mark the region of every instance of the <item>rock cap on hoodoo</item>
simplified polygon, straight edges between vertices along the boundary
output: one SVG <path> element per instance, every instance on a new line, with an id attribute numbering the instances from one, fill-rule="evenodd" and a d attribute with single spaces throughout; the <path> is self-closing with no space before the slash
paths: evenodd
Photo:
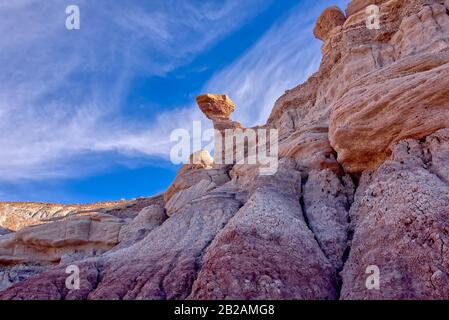
<path id="1" fill-rule="evenodd" d="M 227 119 L 235 109 L 235 105 L 233 101 L 227 95 L 223 94 L 205 94 L 197 97 L 196 100 L 199 107 L 204 114 L 210 119 L 223 118 Z"/>
<path id="2" fill-rule="evenodd" d="M 331 31 L 335 28 L 344 24 L 346 20 L 346 16 L 340 8 L 336 6 L 331 6 L 333 7 L 326 8 L 322 13 L 318 19 L 313 32 L 315 37 L 323 41 L 327 40 Z"/>
<path id="3" fill-rule="evenodd" d="M 5 234 L 10 233 L 10 231 L 0 226 L 0 236 Z"/>

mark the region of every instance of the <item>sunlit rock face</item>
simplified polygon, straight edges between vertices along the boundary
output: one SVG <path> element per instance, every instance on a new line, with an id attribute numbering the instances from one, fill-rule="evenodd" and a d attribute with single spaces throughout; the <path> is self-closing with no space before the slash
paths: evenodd
<path id="1" fill-rule="evenodd" d="M 345 12 L 335 7 L 326 9 L 316 23 L 315 36 L 323 41 L 321 67 L 304 83 L 287 91 L 276 102 L 267 123 L 257 128 L 277 129 L 279 134 L 279 170 L 272 176 L 260 176 L 259 165 L 241 164 L 218 165 L 209 154 L 201 151 L 190 158 L 199 160 L 183 166 L 168 189 L 162 195 L 129 203 L 99 204 L 84 208 L 33 204 L 0 204 L 0 225 L 7 230 L 0 229 L 0 299 L 448 299 L 449 241 L 449 2 L 442 0 L 393 0 L 375 1 L 353 0 Z M 198 106 L 219 132 L 243 127 L 230 116 L 237 107 L 227 95 L 207 94 L 197 97 Z M 80 290 L 70 290 L 65 287 L 66 267 L 76 263 L 83 276 Z M 366 28 L 366 7 L 373 4 L 379 5 L 380 29 Z M 378 288 L 367 286 L 367 270 L 379 270 Z"/>

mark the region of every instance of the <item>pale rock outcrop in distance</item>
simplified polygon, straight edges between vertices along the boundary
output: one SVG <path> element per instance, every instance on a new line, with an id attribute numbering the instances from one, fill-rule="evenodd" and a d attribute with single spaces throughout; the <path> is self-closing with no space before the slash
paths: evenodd
<path id="1" fill-rule="evenodd" d="M 67 263 L 63 260 L 25 274 L 24 278 L 15 276 L 21 264 L 0 268 L 0 279 L 8 288 L 0 292 L 1 299 L 448 299 L 449 183 L 448 65 L 449 9 L 445 0 L 354 0 L 348 6 L 345 17 L 336 7 L 325 11 L 317 22 L 318 37 L 324 39 L 321 68 L 303 84 L 286 92 L 276 103 L 264 128 L 279 130 L 279 171 L 273 176 L 259 176 L 258 166 L 245 164 L 221 165 L 211 164 L 210 160 L 182 166 L 172 184 L 160 198 L 138 214 L 123 216 L 105 212 L 123 223 L 117 234 L 118 244 L 100 255 L 87 254 L 74 261 L 81 269 L 81 290 L 68 291 L 65 285 Z M 206 95 L 198 99 L 199 106 L 218 130 L 241 127 L 229 118 L 235 106 L 226 95 Z M 381 22 L 379 30 L 369 30 L 365 24 L 365 7 L 374 3 L 380 6 Z M 380 269 L 380 290 L 370 290 L 366 287 L 367 267 L 375 265 Z M 12 238 L 17 239 L 14 234 L 0 235 L 0 242 Z M 37 236 L 44 230 L 45 224 L 34 229 Z"/>
<path id="2" fill-rule="evenodd" d="M 88 255 L 95 255 L 103 253 L 109 250 L 119 242 L 118 237 L 120 229 L 124 223 L 122 220 L 115 217 L 103 214 L 96 214 L 88 216 L 79 216 L 56 222 L 36 226 L 26 227 L 14 233 L 8 234 L 0 238 L 0 264 L 7 265 L 11 265 L 23 263 L 45 263 L 60 262 L 63 257 L 67 260 L 75 258 L 69 255 L 81 257 Z"/>
<path id="3" fill-rule="evenodd" d="M 130 241 L 127 236 L 126 228 L 121 229 L 121 226 L 128 226 L 127 222 L 132 221 L 139 211 L 150 206 L 157 206 L 164 202 L 161 195 L 151 198 L 141 198 L 136 200 L 98 203 L 90 205 L 64 205 L 33 203 L 4 203 L 0 204 L 5 210 L 0 212 L 3 222 L 7 225 L 21 228 L 15 233 L 1 228 L 0 239 L 0 290 L 4 289 L 31 276 L 46 270 L 54 264 L 64 263 L 86 257 L 100 255 L 109 250 L 120 242 L 121 247 Z M 135 235 L 144 233 L 141 229 L 133 231 L 132 239 L 137 239 Z M 92 212 L 95 208 L 99 212 Z M 131 222 L 129 225 L 137 226 Z M 2 233 L 7 235 L 1 237 Z"/>
<path id="4" fill-rule="evenodd" d="M 135 216 L 139 211 L 153 203 L 160 203 L 161 197 L 157 196 L 150 198 L 142 198 L 134 200 L 126 200 L 80 205 L 51 204 L 47 203 L 30 203 L 8 202 L 0 202 L 0 226 L 15 231 L 24 227 L 51 222 L 75 215 L 93 212 L 99 212 L 113 215 L 124 218 Z"/>

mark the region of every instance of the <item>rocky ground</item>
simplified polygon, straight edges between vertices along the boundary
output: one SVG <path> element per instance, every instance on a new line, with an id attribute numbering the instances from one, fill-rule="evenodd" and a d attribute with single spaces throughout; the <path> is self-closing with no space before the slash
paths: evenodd
<path id="1" fill-rule="evenodd" d="M 256 165 L 216 165 L 204 154 L 200 164 L 184 166 L 164 195 L 135 201 L 86 206 L 63 206 L 43 204 L 0 204 L 0 299 L 449 299 L 449 46 L 449 0 L 352 0 L 345 13 L 335 7 L 325 10 L 316 23 L 315 36 L 323 41 L 323 58 L 319 71 L 308 80 L 279 98 L 268 121 L 262 128 L 279 130 L 280 167 L 274 176 L 260 176 Z M 198 98 L 199 107 L 213 122 L 216 129 L 242 128 L 241 124 L 229 118 L 235 106 L 227 96 L 206 95 Z M 375 2 L 381 9 L 380 30 L 367 29 L 365 7 Z M 75 264 L 80 268 L 81 290 L 69 290 L 65 285 L 67 266 Z M 370 290 L 366 284 L 370 265 L 379 269 L 379 288 Z"/>

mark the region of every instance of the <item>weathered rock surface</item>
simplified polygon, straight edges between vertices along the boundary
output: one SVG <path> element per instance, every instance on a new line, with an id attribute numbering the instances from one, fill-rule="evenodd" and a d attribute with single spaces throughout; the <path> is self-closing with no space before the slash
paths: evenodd
<path id="1" fill-rule="evenodd" d="M 344 14 L 339 7 L 333 6 L 325 9 L 318 19 L 318 20 L 314 29 L 314 35 L 319 39 L 325 41 L 328 37 L 330 32 L 335 28 L 343 25 L 346 19 Z"/>
<path id="2" fill-rule="evenodd" d="M 323 252 L 336 269 L 339 270 L 343 267 L 345 250 L 347 250 L 349 227 L 349 216 L 348 212 L 353 200 L 354 190 L 354 186 L 350 176 L 347 175 L 340 178 L 333 171 L 328 170 L 314 171 L 310 172 L 304 187 L 303 201 L 304 203 L 304 211 L 308 224 Z"/>
<path id="3" fill-rule="evenodd" d="M 189 163 L 193 165 L 198 165 L 199 168 L 205 168 L 210 169 L 213 167 L 214 161 L 209 152 L 205 150 L 201 150 L 192 154 L 189 159 Z"/>
<path id="4" fill-rule="evenodd" d="M 188 164 L 183 166 L 179 171 L 174 181 L 173 182 L 164 194 L 165 203 L 167 203 L 169 207 L 173 202 L 169 202 L 175 195 L 182 191 L 190 188 L 203 180 L 211 182 L 218 186 L 222 185 L 230 180 L 229 173 L 230 168 L 226 167 L 221 167 L 207 168 L 207 166 L 201 165 L 192 165 Z"/>
<path id="5" fill-rule="evenodd" d="M 392 159 L 387 161 L 372 173 L 368 171 L 363 174 L 354 205 L 351 209 L 355 231 L 351 253 L 342 273 L 343 279 L 342 298 L 347 299 L 447 299 L 449 295 L 449 249 L 447 245 L 449 241 L 449 184 L 445 178 L 449 173 L 448 161 L 449 130 L 445 129 L 430 136 L 421 142 L 416 140 L 403 140 L 394 147 Z M 371 265 L 379 266 L 380 273 L 380 290 L 367 290 L 365 283 L 367 276 L 364 271 Z M 445 163 L 440 162 L 442 155 L 446 159 Z M 433 161 L 434 157 L 439 160 Z"/>
<path id="6" fill-rule="evenodd" d="M 156 205 L 152 205 L 145 208 L 133 219 L 128 223 L 123 225 L 119 231 L 118 240 L 121 244 L 126 243 L 132 244 L 141 239 L 145 237 L 151 231 L 159 226 L 168 218 L 165 210 L 163 207 Z"/>
<path id="7" fill-rule="evenodd" d="M 43 271 L 46 270 L 46 266 L 26 265 L 19 265 L 15 266 L 0 266 L 0 291 L 4 290 L 10 287 L 16 283 L 21 282 L 25 280 L 34 275 L 38 274 Z"/>
<path id="8" fill-rule="evenodd" d="M 95 255 L 103 253 L 110 249 L 119 242 L 118 237 L 120 229 L 124 223 L 122 220 L 115 217 L 103 214 L 84 216 L 72 218 L 63 221 L 23 228 L 17 232 L 5 235 L 0 238 L 0 264 L 7 265 L 12 265 L 22 263 L 53 263 L 60 262 L 63 258 L 67 260 L 88 255 Z"/>
<path id="9" fill-rule="evenodd" d="M 301 182 L 301 175 L 293 169 L 284 167 L 273 177 L 256 181 L 256 187 L 249 199 L 213 241 L 204 257 L 201 271 L 193 286 L 193 291 L 189 298 L 194 299 L 331 299 L 336 298 L 335 283 L 335 271 L 320 249 L 304 219 L 299 201 Z M 278 188 L 281 183 L 283 188 Z"/>
<path id="10" fill-rule="evenodd" d="M 3 294 L 2 298 L 26 298 L 31 294 L 37 294 L 40 299 L 80 298 L 99 299 L 179 299 L 186 298 L 189 294 L 200 264 L 202 253 L 220 230 L 241 206 L 232 189 L 221 188 L 213 191 L 198 201 L 196 206 L 191 206 L 180 211 L 165 221 L 162 225 L 151 232 L 142 240 L 129 247 L 114 251 L 99 258 L 81 261 L 79 265 L 83 278 L 81 291 L 69 292 L 61 281 L 65 276 L 63 267 L 41 274 L 28 280 L 27 290 L 22 290 L 21 285 L 12 287 Z M 45 292 L 33 293 L 33 288 L 43 286 L 49 289 Z M 98 283 L 99 268 L 101 271 Z"/>
<path id="11" fill-rule="evenodd" d="M 327 9 L 318 20 L 315 33 L 323 42 L 321 68 L 304 83 L 288 91 L 278 99 L 266 124 L 258 128 L 279 130 L 279 171 L 273 176 L 259 176 L 259 165 L 240 164 L 220 165 L 201 152 L 194 155 L 199 161 L 183 166 L 164 195 L 138 202 L 89 207 L 73 207 L 26 204 L 0 204 L 0 225 L 17 232 L 0 235 L 0 299 L 395 299 L 449 299 L 449 265 L 447 247 L 449 232 L 449 73 L 449 4 L 442 0 L 352 0 L 345 14 L 335 7 Z M 200 108 L 220 132 L 242 126 L 229 118 L 236 105 L 225 95 L 203 95 L 196 99 Z M 81 290 L 68 290 L 65 286 L 67 264 L 76 264 L 81 270 Z M 379 31 L 366 28 L 366 5 L 379 4 L 381 16 Z M 369 265 L 379 268 L 379 290 L 366 287 Z M 35 227 L 21 229 L 30 224 L 43 224 Z"/>

